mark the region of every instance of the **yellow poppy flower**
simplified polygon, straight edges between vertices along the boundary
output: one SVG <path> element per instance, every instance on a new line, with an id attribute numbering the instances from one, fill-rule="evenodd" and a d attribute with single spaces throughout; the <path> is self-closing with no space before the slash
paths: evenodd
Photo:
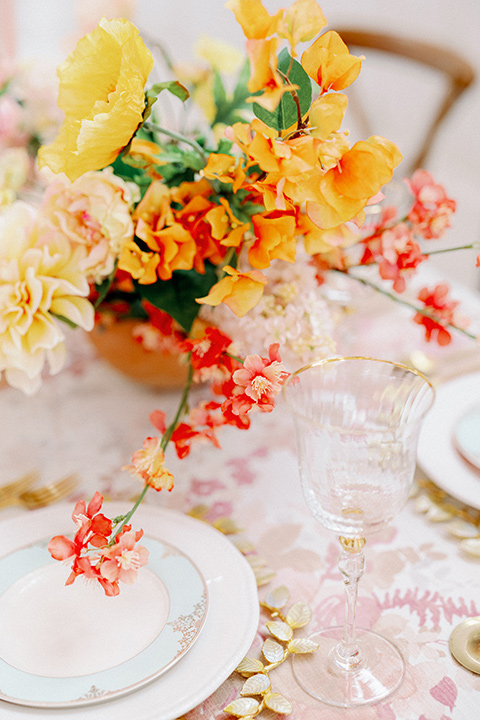
<path id="1" fill-rule="evenodd" d="M 258 270 L 254 270 L 242 273 L 229 266 L 225 266 L 224 271 L 228 274 L 211 288 L 208 295 L 202 298 L 197 298 L 196 302 L 200 304 L 206 304 L 212 306 L 216 306 L 223 302 L 232 310 L 237 317 L 242 317 L 258 303 L 264 292 L 264 286 L 267 282 L 267 278 Z"/>
<path id="2" fill-rule="evenodd" d="M 329 31 L 316 40 L 311 47 L 304 52 L 301 59 L 301 64 L 307 73 L 320 87 L 322 93 L 331 90 L 341 90 L 349 86 L 356 78 L 360 72 L 363 56 L 359 57 L 350 54 L 347 46 L 335 31 Z"/>
<path id="3" fill-rule="evenodd" d="M 145 84 L 153 66 L 153 57 L 141 39 L 135 26 L 125 19 L 107 20 L 103 18 L 95 30 L 79 41 L 76 48 L 58 70 L 60 83 L 58 105 L 65 113 L 64 122 L 55 141 L 39 149 L 39 167 L 47 166 L 56 173 L 64 172 L 72 181 L 87 171 L 101 169 L 112 163 L 121 151 L 129 142 L 142 121 L 145 104 Z"/>

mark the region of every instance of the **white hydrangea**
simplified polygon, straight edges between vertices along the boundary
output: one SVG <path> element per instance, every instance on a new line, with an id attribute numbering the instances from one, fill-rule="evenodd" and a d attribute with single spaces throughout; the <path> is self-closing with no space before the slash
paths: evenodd
<path id="1" fill-rule="evenodd" d="M 316 269 L 309 263 L 306 254 L 302 257 L 300 247 L 296 263 L 292 264 L 280 260 L 276 261 L 267 269 L 261 271 L 269 278 L 264 294 L 259 303 L 242 318 L 238 318 L 223 304 L 216 307 L 203 306 L 200 314 L 202 319 L 215 325 L 233 339 L 235 352 L 243 356 L 250 353 L 260 353 L 274 343 L 279 343 L 282 361 L 292 370 L 319 358 L 331 355 L 336 348 L 332 337 L 334 329 L 334 321 L 327 302 L 322 295 L 316 279 Z"/>

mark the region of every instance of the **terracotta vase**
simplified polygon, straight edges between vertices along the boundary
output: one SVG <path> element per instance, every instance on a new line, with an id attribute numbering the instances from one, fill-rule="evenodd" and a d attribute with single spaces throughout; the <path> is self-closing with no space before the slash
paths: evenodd
<path id="1" fill-rule="evenodd" d="M 155 388 L 166 389 L 182 388 L 187 378 L 187 366 L 181 362 L 179 355 L 166 352 L 153 352 L 145 350 L 133 337 L 132 332 L 138 321 L 129 319 L 117 322 L 108 327 L 98 325 L 87 335 L 96 349 L 99 356 L 106 360 L 110 365 L 128 377 L 138 382 Z"/>

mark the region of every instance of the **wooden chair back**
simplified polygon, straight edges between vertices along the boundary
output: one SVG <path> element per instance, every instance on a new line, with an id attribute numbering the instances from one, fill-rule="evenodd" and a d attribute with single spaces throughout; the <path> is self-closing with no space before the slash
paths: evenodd
<path id="1" fill-rule="evenodd" d="M 396 35 L 377 32 L 368 32 L 362 30 L 335 28 L 352 53 L 356 48 L 363 49 L 369 49 L 405 58 L 442 73 L 445 81 L 445 89 L 438 108 L 423 130 L 423 136 L 415 157 L 409 163 L 409 173 L 423 166 L 442 122 L 462 94 L 471 84 L 475 78 L 475 72 L 469 62 L 455 52 L 446 48 Z"/>

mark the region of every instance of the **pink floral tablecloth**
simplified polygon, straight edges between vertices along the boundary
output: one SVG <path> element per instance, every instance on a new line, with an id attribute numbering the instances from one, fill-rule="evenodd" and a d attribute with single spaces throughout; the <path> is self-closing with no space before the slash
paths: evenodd
<path id="1" fill-rule="evenodd" d="M 333 720 L 352 717 L 356 720 L 472 720 L 480 716 L 480 677 L 460 666 L 450 655 L 448 641 L 452 629 L 464 618 L 480 614 L 480 559 L 465 555 L 440 524 L 431 523 L 409 503 L 388 530 L 370 539 L 366 547 L 367 569 L 360 586 L 357 623 L 392 638 L 405 656 L 407 669 L 404 683 L 386 702 L 351 711 L 337 709 L 315 702 L 296 685 L 289 661 L 271 673 L 274 689 L 293 703 L 292 720 Z M 313 519 L 304 503 L 299 480 L 291 419 L 281 403 L 271 415 L 258 415 L 247 433 L 227 427 L 221 436 L 222 450 L 200 444 L 183 462 L 168 454 L 168 465 L 175 475 L 175 490 L 170 494 L 149 492 L 146 502 L 186 512 L 202 502 L 208 506 L 208 520 L 229 516 L 242 528 L 242 534 L 276 574 L 272 581 L 259 589 L 259 598 L 278 585 L 288 586 L 292 601 L 304 601 L 313 608 L 313 617 L 305 632 L 343 623 L 343 587 L 337 565 L 339 542 Z M 178 398 L 175 392 L 160 394 L 123 378 L 96 356 L 81 334 L 72 338 L 69 365 L 63 373 L 47 380 L 37 396 L 28 398 L 5 386 L 0 391 L 0 471 L 3 483 L 36 466 L 45 482 L 76 471 L 83 480 L 74 497 L 86 497 L 96 489 L 112 500 L 128 500 L 140 490 L 132 477 L 120 469 L 152 430 L 147 416 L 156 408 L 172 413 Z M 238 695 L 244 680 L 234 674 L 209 698 L 186 715 L 187 720 L 210 720 L 227 718 L 221 709 Z M 0 703 L 0 718 L 22 717 L 23 708 Z M 251 654 L 259 655 L 266 617 L 263 616 Z M 42 717 L 76 717 L 74 711 L 41 712 Z M 24 511 L 11 507 L 2 511 L 0 520 Z M 113 700 L 110 717 L 118 717 Z M 156 718 L 154 707 L 147 718 Z M 243 598 L 239 587 L 238 602 Z"/>

